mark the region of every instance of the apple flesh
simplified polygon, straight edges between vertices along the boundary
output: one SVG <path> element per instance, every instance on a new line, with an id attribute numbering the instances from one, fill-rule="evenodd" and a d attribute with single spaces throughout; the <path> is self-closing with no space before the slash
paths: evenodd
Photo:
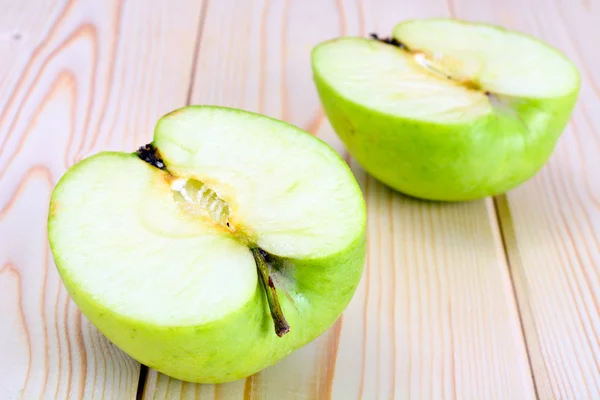
<path id="1" fill-rule="evenodd" d="M 555 49 L 526 35 L 490 25 L 446 19 L 407 20 L 396 26 L 390 39 L 346 37 L 323 42 L 313 49 L 312 62 L 315 83 L 329 121 L 354 158 L 373 176 L 400 192 L 419 198 L 450 201 L 469 200 L 502 193 L 519 185 L 534 175 L 547 161 L 567 123 L 578 96 L 580 81 L 577 69 L 566 57 Z"/>
<path id="2" fill-rule="evenodd" d="M 153 143 L 132 154 L 103 151 L 74 165 L 59 181 L 50 200 L 49 238 L 56 265 L 67 290 L 83 313 L 107 338 L 138 361 L 173 377 L 191 382 L 220 383 L 246 377 L 269 366 L 319 336 L 335 322 L 349 302 L 359 282 L 365 258 L 365 206 L 359 187 L 347 165 L 334 150 L 318 139 L 286 123 L 239 110 L 206 106 L 189 106 L 162 117 L 156 126 Z"/>

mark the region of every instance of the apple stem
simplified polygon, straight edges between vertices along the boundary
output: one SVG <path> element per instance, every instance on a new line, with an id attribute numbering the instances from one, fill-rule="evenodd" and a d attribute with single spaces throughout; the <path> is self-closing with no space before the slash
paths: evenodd
<path id="1" fill-rule="evenodd" d="M 264 286 L 271 314 L 274 324 L 275 332 L 277 336 L 282 337 L 290 331 L 290 327 L 285 318 L 277 296 L 276 289 L 272 279 L 269 275 L 269 268 L 266 259 L 267 253 L 257 247 L 251 248 L 251 250 L 254 257 L 261 280 Z"/>

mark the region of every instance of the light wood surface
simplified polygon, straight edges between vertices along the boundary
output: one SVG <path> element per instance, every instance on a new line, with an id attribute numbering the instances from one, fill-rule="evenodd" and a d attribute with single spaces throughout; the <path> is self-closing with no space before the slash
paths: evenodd
<path id="1" fill-rule="evenodd" d="M 472 7 L 472 1 L 455 1 L 454 11 L 458 16 L 496 23 L 531 34 L 563 50 L 577 65 L 582 75 L 582 86 L 579 101 L 570 123 L 547 166 L 531 181 L 496 200 L 529 351 L 533 373 L 540 398 L 573 399 L 600 399 L 600 180 L 592 171 L 600 171 L 600 70 L 597 66 L 600 56 L 600 49 L 589 45 L 588 36 L 600 37 L 600 3 L 596 1 L 579 2 L 531 0 L 524 5 L 519 1 L 508 1 L 487 9 Z"/>
<path id="2" fill-rule="evenodd" d="M 147 7 L 142 1 L 30 1 L 1 1 L 0 55 L 2 62 L 0 79 L 0 399 L 135 398 L 139 379 L 140 366 L 108 342 L 79 312 L 59 280 L 47 243 L 46 220 L 51 190 L 66 168 L 85 156 L 102 149 L 131 150 L 151 138 L 154 121 L 173 106 L 186 101 L 201 4 L 196 1 L 166 3 L 157 1 L 154 7 Z"/>
<path id="3" fill-rule="evenodd" d="M 600 37 L 600 2 L 556 0 L 422 0 L 302 0 L 110 1 L 1 1 L 0 34 L 0 224 L 0 398 L 134 398 L 259 399 L 591 399 L 600 398 L 600 182 L 591 175 L 600 169 L 600 49 L 592 39 Z M 270 368 L 244 380 L 222 385 L 197 385 L 178 381 L 138 365 L 102 337 L 77 310 L 59 281 L 50 255 L 45 232 L 48 200 L 53 185 L 70 164 L 102 148 L 130 150 L 148 140 L 159 115 L 190 102 L 238 107 L 286 120 L 326 140 L 349 161 L 363 190 L 368 208 L 368 259 L 359 290 L 341 319 L 322 337 Z M 581 96 L 571 122 L 548 165 L 531 181 L 499 198 L 459 204 L 438 204 L 413 200 L 393 192 L 366 175 L 347 154 L 322 113 L 311 78 L 310 49 L 320 41 L 343 35 L 388 34 L 396 22 L 407 17 L 447 16 L 502 24 L 534 35 L 564 50 L 579 66 L 583 77 Z"/>

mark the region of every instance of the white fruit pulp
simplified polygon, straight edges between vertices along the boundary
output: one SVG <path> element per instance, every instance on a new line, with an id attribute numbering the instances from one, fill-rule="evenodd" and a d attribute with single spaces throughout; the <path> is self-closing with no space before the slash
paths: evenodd
<path id="1" fill-rule="evenodd" d="M 350 37 L 333 40 L 317 47 L 314 54 L 319 75 L 343 97 L 372 109 L 397 116 L 441 123 L 466 123 L 493 112 L 494 108 L 487 94 L 527 98 L 559 97 L 572 92 L 578 86 L 578 74 L 564 56 L 552 48 L 528 36 L 481 24 L 470 24 L 452 20 L 436 19 L 404 22 L 395 27 L 393 36 L 407 47 L 403 49 L 374 40 Z"/>
<path id="2" fill-rule="evenodd" d="M 235 230 L 241 231 L 262 248 L 278 256 L 296 258 L 321 258 L 342 250 L 355 239 L 364 221 L 362 198 L 350 171 L 335 152 L 312 137 L 286 124 L 262 117 L 214 108 L 207 108 L 202 111 L 170 116 L 160 122 L 155 135 L 155 142 L 172 176 L 129 154 L 101 153 L 84 161 L 65 175 L 54 192 L 49 230 L 54 254 L 62 274 L 96 302 L 120 315 L 165 326 L 177 326 L 207 323 L 222 318 L 239 309 L 252 298 L 257 287 L 256 265 L 248 246 L 229 229 L 206 213 L 196 213 L 185 207 L 174 196 L 183 186 L 176 179 L 198 179 L 227 203 L 229 217 Z"/>

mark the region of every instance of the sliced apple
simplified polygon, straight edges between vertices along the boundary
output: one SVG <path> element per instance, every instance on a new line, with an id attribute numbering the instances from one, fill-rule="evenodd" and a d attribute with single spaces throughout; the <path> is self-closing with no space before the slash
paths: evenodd
<path id="1" fill-rule="evenodd" d="M 74 165 L 62 178 L 53 192 L 49 222 L 49 239 L 56 264 L 67 289 L 84 314 L 113 342 L 138 361 L 176 378 L 197 382 L 223 382 L 241 378 L 263 369 L 317 337 L 333 324 L 350 301 L 361 276 L 365 254 L 365 208 L 360 189 L 345 162 L 326 143 L 292 126 L 263 116 L 232 109 L 205 106 L 182 108 L 162 118 L 157 125 L 153 143 L 133 154 L 102 152 Z"/>
<path id="2" fill-rule="evenodd" d="M 505 192 L 532 177 L 548 159 L 570 116 L 579 92 L 579 74 L 573 64 L 555 49 L 529 36 L 490 25 L 446 19 L 425 19 L 402 22 L 395 27 L 392 38 L 382 40 L 350 37 L 335 39 L 318 45 L 313 52 L 313 71 L 320 97 L 332 125 L 351 153 L 368 172 L 397 190 L 418 197 L 436 200 L 468 200 Z"/>

